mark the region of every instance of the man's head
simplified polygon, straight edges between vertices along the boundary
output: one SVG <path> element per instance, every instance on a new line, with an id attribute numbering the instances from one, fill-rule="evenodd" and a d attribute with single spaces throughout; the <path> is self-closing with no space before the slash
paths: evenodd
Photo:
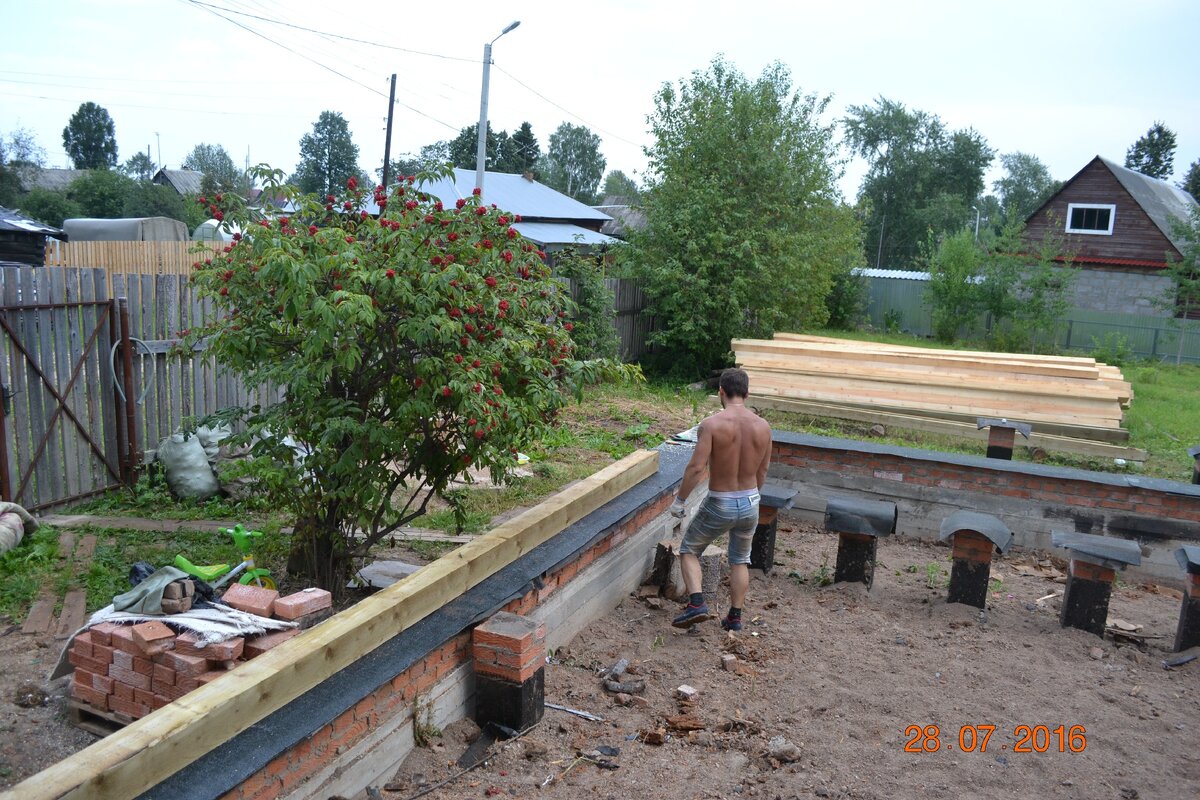
<path id="1" fill-rule="evenodd" d="M 724 369 L 720 377 L 719 386 L 721 391 L 727 399 L 740 398 L 744 400 L 748 395 L 749 378 L 744 370 L 736 368 Z"/>

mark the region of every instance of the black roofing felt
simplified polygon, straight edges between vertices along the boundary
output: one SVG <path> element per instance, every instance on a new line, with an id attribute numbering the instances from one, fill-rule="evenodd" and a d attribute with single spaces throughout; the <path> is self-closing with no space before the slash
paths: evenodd
<path id="1" fill-rule="evenodd" d="M 871 500 L 855 497 L 829 497 L 826 502 L 825 523 L 827 530 L 839 532 L 881 537 L 894 534 L 898 517 L 898 510 L 896 504 L 891 502 Z"/>
<path id="2" fill-rule="evenodd" d="M 1099 558 L 1136 566 L 1141 564 L 1141 550 L 1136 542 L 1107 536 L 1074 532 L 1052 531 L 1052 546 L 1069 550 L 1073 554 Z"/>
<path id="3" fill-rule="evenodd" d="M 264 767 L 278 755 L 332 722 L 337 716 L 457 634 L 531 590 L 541 575 L 569 562 L 646 505 L 674 489 L 680 481 L 693 447 L 669 444 L 661 446 L 658 472 L 512 563 L 295 700 L 138 796 L 143 800 L 209 800 L 229 792 Z"/>
<path id="4" fill-rule="evenodd" d="M 1000 520 L 994 516 L 966 510 L 961 510 L 951 514 L 942 521 L 939 531 L 939 538 L 944 541 L 948 539 L 959 531 L 968 530 L 977 532 L 987 537 L 1003 553 L 1007 551 L 1011 545 L 1014 537 L 1009 528 Z"/>
<path id="5" fill-rule="evenodd" d="M 1138 488 L 1200 498 L 1200 485 L 1134 475 L 1100 472 L 1071 468 L 974 456 L 804 434 L 777 431 L 773 433 L 773 442 L 821 449 L 849 451 L 940 463 L 1061 480 L 1084 481 L 1110 486 Z"/>

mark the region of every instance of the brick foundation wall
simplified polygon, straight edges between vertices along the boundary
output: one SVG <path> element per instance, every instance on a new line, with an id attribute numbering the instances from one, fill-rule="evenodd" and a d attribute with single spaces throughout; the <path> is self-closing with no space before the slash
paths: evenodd
<path id="1" fill-rule="evenodd" d="M 934 538 L 941 521 L 954 510 L 967 509 L 997 515 L 1013 530 L 1016 546 L 1048 550 L 1050 529 L 1069 530 L 1127 538 L 1141 544 L 1148 574 L 1173 579 L 1181 577 L 1172 552 L 1179 544 L 1200 542 L 1200 487 L 1186 483 L 935 452 L 797 434 L 776 433 L 770 475 L 772 481 L 786 483 L 800 490 L 796 508 L 814 518 L 829 496 L 852 496 L 895 501 L 899 509 L 898 533 Z"/>
<path id="2" fill-rule="evenodd" d="M 304 782 L 343 759 L 346 752 L 363 742 L 379 729 L 411 716 L 418 698 L 427 696 L 438 683 L 471 660 L 471 634 L 469 628 L 452 636 L 441 645 L 386 683 L 378 687 L 352 707 L 295 746 L 280 754 L 233 790 L 223 795 L 223 800 L 266 800 L 291 794 L 304 795 Z M 673 498 L 671 492 L 650 499 L 618 524 L 602 532 L 570 559 L 540 576 L 541 587 L 534 586 L 503 606 L 502 610 L 528 616 L 599 559 L 665 514 Z"/>

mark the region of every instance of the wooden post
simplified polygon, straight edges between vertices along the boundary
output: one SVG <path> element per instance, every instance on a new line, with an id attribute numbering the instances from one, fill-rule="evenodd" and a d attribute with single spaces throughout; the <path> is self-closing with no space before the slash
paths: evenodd
<path id="1" fill-rule="evenodd" d="M 507 612 L 499 612 L 472 631 L 472 651 L 476 681 L 476 721 L 482 728 L 492 721 L 517 731 L 524 731 L 540 721 L 544 712 L 544 681 L 546 649 L 545 640 L 546 626 L 529 618 Z"/>
<path id="2" fill-rule="evenodd" d="M 1188 573 L 1187 579 L 1174 646 L 1176 652 L 1200 645 L 1200 574 L 1194 573 Z"/>
<path id="3" fill-rule="evenodd" d="M 877 546 L 877 537 L 868 535 L 842 532 L 839 536 L 839 545 L 835 567 L 834 582 L 860 582 L 865 584 L 868 589 L 872 586 Z"/>
<path id="4" fill-rule="evenodd" d="M 993 425 L 989 430 L 988 444 L 986 454 L 987 458 L 994 458 L 1011 461 L 1015 442 L 1016 429 L 1001 427 Z"/>
<path id="5" fill-rule="evenodd" d="M 761 570 L 766 577 L 772 570 L 777 533 L 778 515 L 778 509 L 760 506 L 759 521 L 754 534 L 751 548 L 750 567 Z"/>
<path id="6" fill-rule="evenodd" d="M 126 297 L 119 297 L 118 303 L 120 322 L 120 339 L 122 354 L 124 403 L 126 427 L 125 476 L 128 486 L 135 485 L 140 459 L 136 422 L 135 398 L 133 386 L 133 348 L 131 337 L 128 301 Z"/>

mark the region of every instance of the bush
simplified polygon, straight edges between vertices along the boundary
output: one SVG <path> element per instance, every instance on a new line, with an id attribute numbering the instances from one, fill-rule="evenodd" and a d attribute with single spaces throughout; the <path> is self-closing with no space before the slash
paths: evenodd
<path id="1" fill-rule="evenodd" d="M 826 299 L 826 306 L 829 312 L 828 327 L 840 330 L 856 330 L 865 319 L 868 301 L 868 282 L 866 278 L 848 270 L 834 274 L 832 288 Z"/>
<path id="2" fill-rule="evenodd" d="M 576 306 L 572 339 L 576 346 L 576 353 L 581 358 L 617 358 L 619 354 L 619 338 L 615 326 L 615 301 L 613 293 L 606 287 L 600 257 L 569 249 L 560 254 L 556 262 L 556 270 L 559 275 L 572 281 L 574 299 Z"/>

